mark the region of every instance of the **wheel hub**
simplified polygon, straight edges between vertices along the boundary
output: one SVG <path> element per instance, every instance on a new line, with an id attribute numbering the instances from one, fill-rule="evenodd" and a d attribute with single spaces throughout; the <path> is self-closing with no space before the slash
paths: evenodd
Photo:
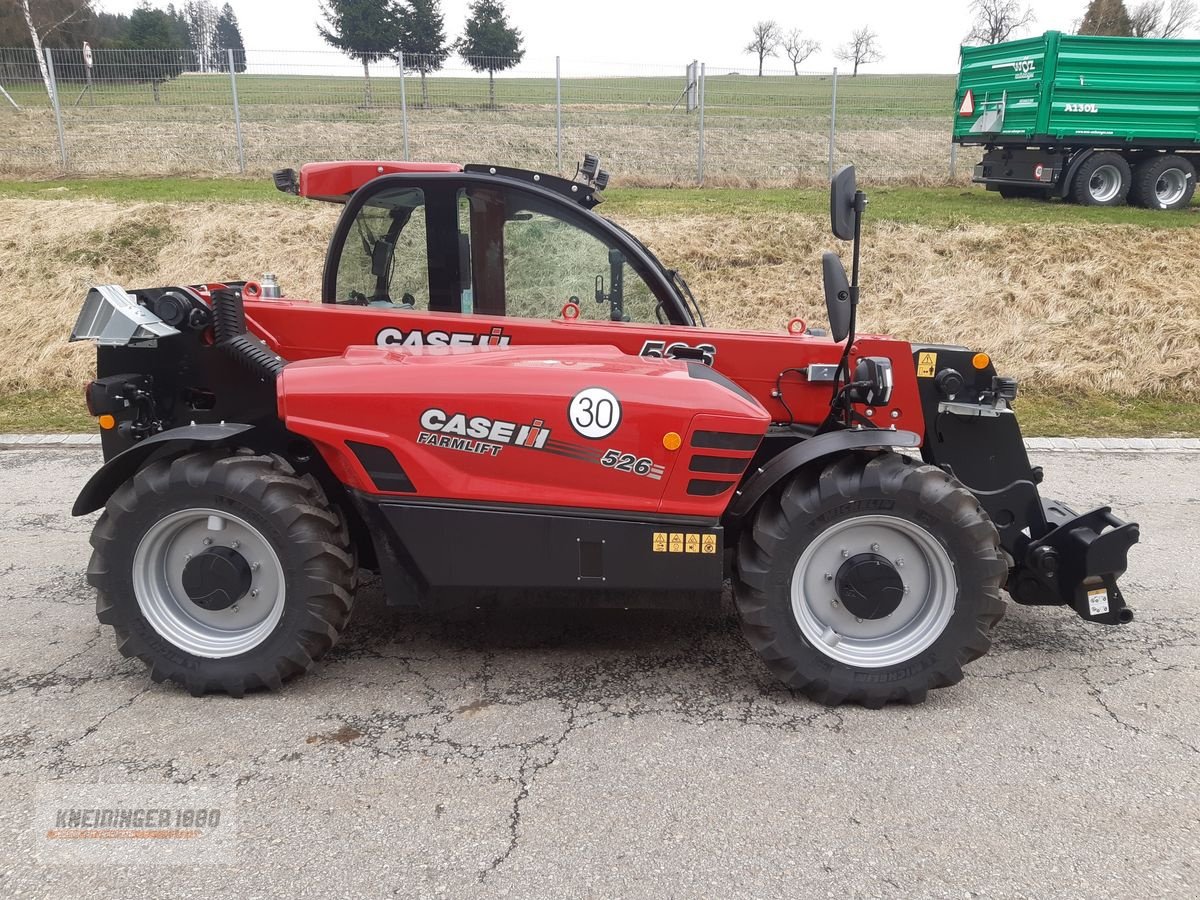
<path id="1" fill-rule="evenodd" d="M 181 578 L 183 587 L 189 599 L 203 609 L 213 611 L 229 609 L 242 599 L 251 588 L 252 578 L 251 567 L 240 553 L 228 547 L 214 545 L 188 560 L 183 569 Z"/>
<path id="2" fill-rule="evenodd" d="M 838 598 L 847 611 L 862 620 L 876 620 L 888 617 L 899 607 L 904 598 L 905 588 L 902 579 L 891 561 L 874 552 L 856 554 L 845 561 L 836 573 L 835 584 Z"/>

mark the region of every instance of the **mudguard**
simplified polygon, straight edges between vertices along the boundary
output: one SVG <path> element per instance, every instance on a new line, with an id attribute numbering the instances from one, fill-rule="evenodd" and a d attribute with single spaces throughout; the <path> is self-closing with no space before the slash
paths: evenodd
<path id="1" fill-rule="evenodd" d="M 848 451 L 860 449 L 914 448 L 921 445 L 921 436 L 913 432 L 886 429 L 850 429 L 830 432 L 807 439 L 774 457 L 742 484 L 728 510 L 727 516 L 739 519 L 751 512 L 763 495 L 790 473 L 815 460 Z"/>
<path id="2" fill-rule="evenodd" d="M 131 477 L 151 456 L 163 451 L 187 450 L 204 445 L 218 445 L 253 429 L 253 425 L 234 423 L 196 424 L 165 430 L 143 440 L 109 460 L 90 478 L 81 491 L 72 509 L 72 516 L 85 515 L 101 508 L 119 486 Z"/>

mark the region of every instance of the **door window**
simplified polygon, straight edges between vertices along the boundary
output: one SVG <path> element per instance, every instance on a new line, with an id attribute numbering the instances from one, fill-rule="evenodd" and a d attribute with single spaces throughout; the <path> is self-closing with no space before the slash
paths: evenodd
<path id="1" fill-rule="evenodd" d="M 336 284 L 336 303 L 398 309 L 428 309 L 430 296 L 426 214 L 424 191 L 406 187 L 381 191 L 370 198 L 358 213 L 347 235 L 338 264 Z"/>
<path id="2" fill-rule="evenodd" d="M 477 309 L 503 315 L 536 318 L 558 318 L 567 302 L 577 302 L 583 319 L 657 323 L 658 300 L 646 283 L 611 240 L 561 216 L 561 211 L 540 198 L 486 188 L 469 188 L 462 193 L 468 198 L 475 230 L 491 234 L 490 242 L 474 241 L 476 294 L 486 293 Z M 503 292 L 484 284 L 488 275 L 503 280 Z"/>

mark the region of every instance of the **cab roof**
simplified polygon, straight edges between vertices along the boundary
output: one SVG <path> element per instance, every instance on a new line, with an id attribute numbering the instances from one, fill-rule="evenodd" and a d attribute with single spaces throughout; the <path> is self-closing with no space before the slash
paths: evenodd
<path id="1" fill-rule="evenodd" d="M 306 198 L 339 203 L 345 203 L 358 188 L 375 178 L 388 174 L 454 173 L 463 171 L 463 166 L 454 163 L 391 161 L 328 161 L 306 164 L 301 167 L 298 186 L 295 192 Z M 291 172 L 291 184 L 295 184 L 295 173 L 289 170 L 276 174 L 276 184 L 280 187 L 280 177 L 286 172 Z"/>

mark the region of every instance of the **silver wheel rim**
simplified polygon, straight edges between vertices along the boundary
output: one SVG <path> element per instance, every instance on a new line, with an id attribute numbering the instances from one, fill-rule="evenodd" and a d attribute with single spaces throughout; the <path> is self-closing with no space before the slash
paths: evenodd
<path id="1" fill-rule="evenodd" d="M 1163 206 L 1170 206 L 1179 203 L 1187 191 L 1187 177 L 1185 172 L 1177 168 L 1170 168 L 1161 173 L 1156 181 L 1155 190 L 1156 200 Z"/>
<path id="2" fill-rule="evenodd" d="M 253 650 L 273 632 L 283 613 L 285 594 L 285 576 L 280 559 L 265 536 L 242 518 L 215 509 L 197 508 L 171 513 L 153 525 L 141 539 L 133 559 L 133 590 L 142 615 L 160 636 L 178 648 L 194 656 L 217 659 L 235 656 Z M 191 557 L 214 545 L 234 548 L 250 565 L 252 573 L 251 590 L 228 609 L 207 610 L 193 603 L 183 588 L 183 569 Z"/>
<path id="3" fill-rule="evenodd" d="M 957 591 L 956 573 L 948 552 L 930 532 L 909 520 L 883 515 L 853 517 L 832 526 L 815 537 L 798 560 L 791 579 L 791 598 L 793 615 L 807 640 L 826 656 L 844 664 L 866 668 L 877 668 L 903 663 L 921 653 L 938 639 L 953 616 Z M 835 588 L 835 576 L 845 559 L 866 552 L 878 553 L 893 562 L 905 586 L 905 595 L 891 615 L 880 619 L 859 619 L 840 602 Z"/>
<path id="4" fill-rule="evenodd" d="M 1118 195 L 1123 182 L 1121 173 L 1116 166 L 1109 164 L 1099 166 L 1093 173 L 1089 181 L 1089 191 L 1093 200 L 1099 203 L 1109 202 Z"/>

